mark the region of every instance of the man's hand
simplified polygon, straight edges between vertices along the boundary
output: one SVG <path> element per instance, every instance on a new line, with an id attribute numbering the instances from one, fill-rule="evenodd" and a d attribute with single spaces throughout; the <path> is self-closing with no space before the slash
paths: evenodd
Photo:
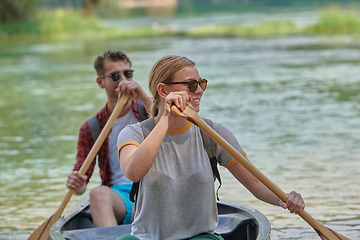
<path id="1" fill-rule="evenodd" d="M 138 83 L 132 80 L 123 80 L 121 81 L 120 81 L 117 88 L 116 87 L 116 92 L 124 94 L 130 98 L 135 98 L 141 101 L 144 105 L 147 112 L 149 113 L 150 108 L 152 103 L 152 98 L 147 94 L 146 93 Z"/>
<path id="2" fill-rule="evenodd" d="M 67 184 L 66 182 L 66 187 L 69 189 L 75 190 L 76 194 L 79 195 L 80 195 L 85 192 L 86 188 L 87 175 L 82 175 L 77 171 L 73 171 L 68 177 Z"/>

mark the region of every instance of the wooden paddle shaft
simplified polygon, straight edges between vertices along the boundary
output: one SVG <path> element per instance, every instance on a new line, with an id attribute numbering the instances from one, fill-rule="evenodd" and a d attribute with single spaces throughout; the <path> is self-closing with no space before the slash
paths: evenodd
<path id="1" fill-rule="evenodd" d="M 121 95 L 121 96 L 116 105 L 108 120 L 99 135 L 89 153 L 83 163 L 79 171 L 80 174 L 85 175 L 88 169 L 107 136 L 111 129 L 113 124 L 116 119 L 129 99 L 126 95 Z M 28 240 L 46 240 L 50 239 L 50 230 L 53 224 L 60 218 L 62 213 L 73 194 L 76 190 L 69 189 L 59 207 L 55 213 L 41 225 L 29 236 Z"/>
<path id="2" fill-rule="evenodd" d="M 90 151 L 80 169 L 79 172 L 83 175 L 86 173 L 92 161 L 95 157 L 111 129 L 115 121 L 120 113 L 127 102 L 129 98 L 127 96 L 123 95 L 122 95 L 119 100 L 104 127 L 99 135 Z"/>

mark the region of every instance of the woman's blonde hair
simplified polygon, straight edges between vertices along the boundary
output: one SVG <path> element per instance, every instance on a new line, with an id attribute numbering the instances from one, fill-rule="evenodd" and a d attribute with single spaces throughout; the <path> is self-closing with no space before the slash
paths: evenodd
<path id="1" fill-rule="evenodd" d="M 149 77 L 149 89 L 153 97 L 153 103 L 151 107 L 150 116 L 153 117 L 158 114 L 158 109 L 159 95 L 157 91 L 157 85 L 160 83 L 169 82 L 173 81 L 174 75 L 184 68 L 188 66 L 195 66 L 195 62 L 185 57 L 173 55 L 169 55 L 163 57 L 156 62 L 152 68 Z"/>

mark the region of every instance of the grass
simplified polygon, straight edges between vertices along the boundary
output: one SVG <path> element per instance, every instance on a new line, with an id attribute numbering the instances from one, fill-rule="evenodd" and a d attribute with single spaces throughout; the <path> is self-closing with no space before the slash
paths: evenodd
<path id="1" fill-rule="evenodd" d="M 4 24 L 0 27 L 0 41 L 19 39 L 47 39 L 60 41 L 79 38 L 80 39 L 119 37 L 127 37 L 131 38 L 156 36 L 181 35 L 193 37 L 263 37 L 285 35 L 305 34 L 352 35 L 360 36 L 360 19 L 357 13 L 352 10 L 345 10 L 335 6 L 330 6 L 323 9 L 319 12 L 318 20 L 313 24 L 301 28 L 297 26 L 290 20 L 271 20 L 256 24 L 246 25 L 209 25 L 191 28 L 180 33 L 175 31 L 163 28 L 133 28 L 129 29 L 113 28 L 106 27 L 97 16 L 93 15 L 85 17 L 80 11 L 72 9 L 63 9 L 41 10 L 35 18 L 29 21 Z"/>
<path id="2" fill-rule="evenodd" d="M 208 26 L 204 26 L 193 28 L 186 32 L 185 35 L 194 37 L 215 36 L 223 37 L 224 36 L 232 36 L 255 37 L 271 36 L 297 34 L 296 25 L 290 20 L 284 21 L 274 20 L 270 20 L 259 24 L 247 25 L 224 25 Z"/>
<path id="3" fill-rule="evenodd" d="M 86 16 L 86 17 L 79 11 L 72 9 L 68 9 L 58 8 L 60 9 L 48 10 L 43 10 L 39 12 L 37 17 L 29 21 L 23 22 L 15 22 L 4 24 L 0 27 L 0 41 L 30 39 L 38 39 L 63 40 L 81 38 L 104 38 L 120 36 L 127 37 L 144 37 L 162 34 L 158 31 L 150 27 L 148 28 L 143 28 L 123 29 L 106 27 L 99 18 L 94 15 Z"/>
<path id="4" fill-rule="evenodd" d="M 330 6 L 323 9 L 319 12 L 319 14 L 317 22 L 311 25 L 302 28 L 297 26 L 290 20 L 272 20 L 263 22 L 258 24 L 242 25 L 212 25 L 196 27 L 191 29 L 184 33 L 186 35 L 195 37 L 216 36 L 227 36 L 250 37 L 263 37 L 284 35 L 307 34 L 317 35 L 318 34 L 338 35 L 347 34 L 360 35 L 360 19 L 357 13 L 352 10 L 344 10 L 337 6 Z"/>
<path id="5" fill-rule="evenodd" d="M 345 34 L 360 33 L 360 20 L 358 15 L 355 11 L 351 10 L 342 10 L 337 6 L 333 5 L 326 8 L 320 11 L 318 21 L 314 24 L 310 26 L 307 26 L 304 30 L 305 33 L 316 34 Z"/>

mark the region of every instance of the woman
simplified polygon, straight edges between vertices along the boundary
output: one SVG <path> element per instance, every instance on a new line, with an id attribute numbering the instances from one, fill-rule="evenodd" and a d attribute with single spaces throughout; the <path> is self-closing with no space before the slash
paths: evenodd
<path id="1" fill-rule="evenodd" d="M 207 84 L 207 80 L 201 78 L 194 62 L 185 57 L 169 55 L 164 57 L 157 61 L 150 72 L 149 87 L 154 99 L 151 111 L 152 118 L 147 121 L 154 121 L 155 126 L 145 140 L 140 124 L 129 125 L 119 134 L 118 141 L 120 166 L 125 176 L 135 182 L 141 180 L 139 191 L 136 202 L 134 220 L 132 224 L 132 234 L 140 239 L 164 240 L 171 239 L 224 239 L 214 232 L 218 221 L 213 175 L 207 154 L 204 148 L 201 136 L 200 129 L 183 118 L 171 113 L 170 107 L 174 105 L 183 111 L 189 102 L 198 113 L 200 109 L 200 101 Z M 293 192 L 289 193 L 287 203 L 283 202 L 227 153 L 218 146 L 217 157 L 219 164 L 227 168 L 237 180 L 245 186 L 257 198 L 268 203 L 286 208 L 291 212 L 297 214 L 303 211 L 305 204 L 300 194 Z M 213 129 L 245 156 L 244 152 L 231 132 L 225 127 L 219 123 L 213 122 Z M 129 239 L 125 236 L 119 239 Z"/>

